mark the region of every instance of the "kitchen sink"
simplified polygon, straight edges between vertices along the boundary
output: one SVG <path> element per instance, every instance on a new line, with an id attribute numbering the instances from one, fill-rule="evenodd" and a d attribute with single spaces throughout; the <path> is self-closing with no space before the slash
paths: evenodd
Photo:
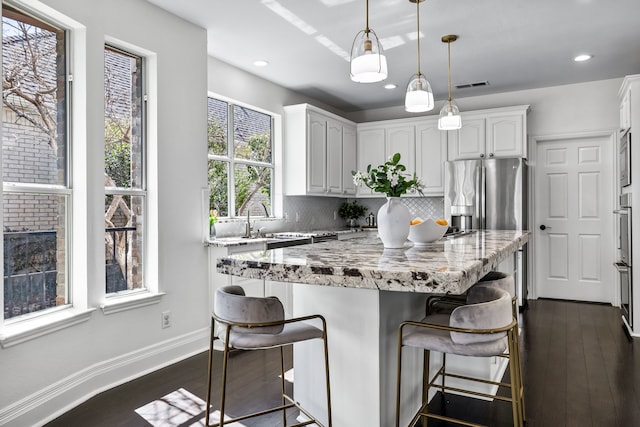
<path id="1" fill-rule="evenodd" d="M 275 249 L 288 247 L 293 246 L 308 244 L 312 243 L 312 238 L 308 237 L 277 237 L 275 238 L 269 238 L 266 242 L 266 250 Z"/>

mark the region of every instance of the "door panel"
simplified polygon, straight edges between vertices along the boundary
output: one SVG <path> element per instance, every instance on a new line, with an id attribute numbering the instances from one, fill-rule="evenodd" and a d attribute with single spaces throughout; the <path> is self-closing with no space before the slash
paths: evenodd
<path id="1" fill-rule="evenodd" d="M 613 267 L 614 243 L 611 223 L 614 197 L 612 193 L 613 151 L 613 140 L 609 136 L 557 139 L 537 143 L 537 164 L 535 174 L 535 223 L 536 295 L 540 297 L 602 302 L 612 302 L 615 296 Z"/>

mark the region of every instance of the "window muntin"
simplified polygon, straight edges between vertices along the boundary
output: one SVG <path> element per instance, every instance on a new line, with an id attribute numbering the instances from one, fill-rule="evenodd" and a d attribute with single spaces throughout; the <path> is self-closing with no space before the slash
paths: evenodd
<path id="1" fill-rule="evenodd" d="M 257 110 L 209 97 L 208 108 L 208 145 L 209 149 L 208 176 L 210 198 L 208 207 L 222 217 L 232 217 L 245 215 L 250 208 L 251 214 L 256 217 L 273 215 L 273 179 L 274 171 L 273 154 L 273 117 Z M 227 144 L 231 140 L 234 144 Z"/>
<path id="2" fill-rule="evenodd" d="M 143 82 L 144 70 L 144 58 L 106 44 L 104 53 L 105 65 L 105 136 L 104 140 L 105 160 L 105 247 L 106 291 L 107 295 L 143 289 L 145 288 L 143 275 L 146 208 L 144 108 Z"/>
<path id="3" fill-rule="evenodd" d="M 69 165 L 67 119 L 68 114 L 66 74 L 66 35 L 64 31 L 45 21 L 2 4 L 3 43 L 3 133 L 2 150 L 3 172 L 3 238 L 4 250 L 3 271 L 4 319 L 19 319 L 25 315 L 42 312 L 71 303 L 68 276 L 68 244 L 70 230 L 67 214 L 71 199 L 71 192 L 68 183 Z"/>

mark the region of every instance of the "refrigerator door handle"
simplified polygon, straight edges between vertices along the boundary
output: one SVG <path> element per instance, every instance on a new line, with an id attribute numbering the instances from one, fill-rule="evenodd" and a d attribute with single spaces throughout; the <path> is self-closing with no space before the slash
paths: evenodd
<path id="1" fill-rule="evenodd" d="M 487 194 L 486 189 L 486 170 L 483 164 L 480 169 L 480 174 L 481 174 L 479 194 L 480 194 L 480 205 L 481 203 L 479 214 L 479 227 L 482 229 L 486 229 L 486 198 Z"/>

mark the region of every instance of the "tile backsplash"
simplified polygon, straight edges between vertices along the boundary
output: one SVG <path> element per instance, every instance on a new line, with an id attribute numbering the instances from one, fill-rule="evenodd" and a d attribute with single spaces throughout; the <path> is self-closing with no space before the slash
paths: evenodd
<path id="1" fill-rule="evenodd" d="M 346 221 L 336 214 L 343 202 L 352 202 L 354 199 L 301 196 L 290 196 L 285 198 L 285 217 L 293 232 L 311 229 L 338 229 L 346 227 Z M 442 197 L 425 197 L 421 198 L 402 198 L 403 202 L 411 212 L 412 217 L 433 218 L 442 218 L 444 214 L 444 201 Z M 372 211 L 376 217 L 378 209 L 386 202 L 386 198 L 358 198 L 357 202 L 367 208 L 366 216 Z M 360 226 L 365 224 L 365 219 L 363 218 L 358 221 Z M 337 218 L 334 221 L 334 211 Z M 299 221 L 295 222 L 297 217 Z"/>
<path id="2" fill-rule="evenodd" d="M 347 221 L 339 217 L 337 213 L 342 203 L 356 201 L 367 208 L 366 217 L 372 211 L 377 218 L 377 211 L 386 201 L 385 197 L 377 198 L 338 198 L 315 196 L 284 196 L 284 218 L 280 219 L 252 220 L 254 230 L 261 229 L 266 233 L 290 231 L 335 230 L 347 228 Z M 440 197 L 424 197 L 422 198 L 402 198 L 403 202 L 408 208 L 411 213 L 412 217 L 431 218 L 442 218 L 444 214 L 444 199 Z M 216 233 L 218 237 L 238 236 L 243 234 L 245 230 L 245 222 L 239 217 L 237 220 L 221 221 L 216 225 Z M 358 220 L 358 225 L 366 225 L 365 218 Z"/>

